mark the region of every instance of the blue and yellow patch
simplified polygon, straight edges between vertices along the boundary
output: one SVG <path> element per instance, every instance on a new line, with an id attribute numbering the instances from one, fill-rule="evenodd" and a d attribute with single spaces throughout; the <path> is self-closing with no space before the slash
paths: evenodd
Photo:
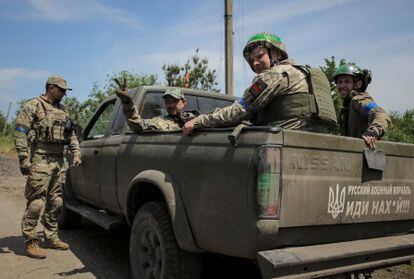
<path id="1" fill-rule="evenodd" d="M 15 129 L 15 131 L 18 131 L 23 133 L 26 134 L 29 132 L 29 129 L 21 126 L 17 126 Z"/>
<path id="2" fill-rule="evenodd" d="M 364 115 L 368 116 L 371 110 L 372 110 L 379 107 L 375 102 L 370 102 L 372 103 L 369 103 L 363 106 L 363 111 Z"/>

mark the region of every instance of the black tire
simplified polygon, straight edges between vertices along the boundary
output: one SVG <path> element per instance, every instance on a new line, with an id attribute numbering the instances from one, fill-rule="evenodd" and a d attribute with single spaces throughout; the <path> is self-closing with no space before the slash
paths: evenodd
<path id="1" fill-rule="evenodd" d="M 135 216 L 132 228 L 130 242 L 130 259 L 133 278 L 138 279 L 177 279 L 193 279 L 200 278 L 201 272 L 201 259 L 200 255 L 184 251 L 179 247 L 175 237 L 168 211 L 163 202 L 151 202 L 143 205 Z"/>
<path id="2" fill-rule="evenodd" d="M 71 229 L 78 228 L 80 224 L 81 220 L 81 215 L 69 209 L 64 205 L 68 201 L 72 202 L 76 200 L 75 196 L 71 187 L 70 175 L 67 175 L 66 181 L 64 185 L 62 185 L 63 203 L 58 216 L 58 227 L 61 229 Z"/>

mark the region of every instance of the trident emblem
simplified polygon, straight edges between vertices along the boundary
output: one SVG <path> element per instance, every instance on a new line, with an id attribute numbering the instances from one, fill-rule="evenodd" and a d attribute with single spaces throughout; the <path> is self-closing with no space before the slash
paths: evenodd
<path id="1" fill-rule="evenodd" d="M 345 197 L 345 186 L 341 191 L 340 193 L 339 188 L 339 184 L 337 184 L 336 187 L 336 192 L 331 186 L 329 190 L 328 212 L 332 214 L 333 219 L 336 219 L 337 216 L 344 211 Z"/>

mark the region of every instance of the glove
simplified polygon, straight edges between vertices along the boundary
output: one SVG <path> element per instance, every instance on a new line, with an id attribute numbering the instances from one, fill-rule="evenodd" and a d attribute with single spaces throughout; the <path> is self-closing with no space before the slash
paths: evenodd
<path id="1" fill-rule="evenodd" d="M 133 101 L 128 91 L 126 77 L 124 77 L 122 82 L 118 79 L 114 79 L 114 80 L 117 84 L 119 87 L 120 88 L 116 88 L 116 94 L 120 100 L 122 104 L 127 104 Z"/>
<path id="2" fill-rule="evenodd" d="M 26 176 L 31 174 L 30 168 L 31 164 L 29 158 L 26 156 L 19 156 L 20 172 L 21 170 L 22 175 Z"/>
<path id="3" fill-rule="evenodd" d="M 73 158 L 72 167 L 76 168 L 76 167 L 80 166 L 82 162 L 81 160 L 81 156 L 79 155 L 75 155 Z"/>

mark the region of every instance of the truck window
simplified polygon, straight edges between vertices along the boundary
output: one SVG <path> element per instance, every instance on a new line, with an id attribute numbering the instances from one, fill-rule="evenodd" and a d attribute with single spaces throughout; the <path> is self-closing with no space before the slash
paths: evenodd
<path id="1" fill-rule="evenodd" d="M 99 111 L 94 123 L 93 124 L 86 137 L 86 139 L 94 139 L 101 138 L 104 136 L 111 119 L 112 113 L 113 112 L 116 99 L 115 99 L 103 105 Z"/>
<path id="2" fill-rule="evenodd" d="M 141 114 L 143 119 L 148 119 L 160 116 L 164 116 L 168 114 L 165 107 L 164 101 L 162 98 L 163 92 L 148 92 L 145 96 L 142 107 Z M 185 108 L 186 111 L 194 110 L 198 110 L 196 97 L 191 95 L 185 96 L 187 104 Z"/>
<path id="3" fill-rule="evenodd" d="M 117 110 L 114 121 L 113 122 L 111 134 L 119 134 L 121 133 L 123 128 L 126 121 L 126 119 L 125 115 L 122 110 L 122 105 L 120 105 Z"/>
<path id="4" fill-rule="evenodd" d="M 208 113 L 217 108 L 220 108 L 225 107 L 230 105 L 235 101 L 231 100 L 221 99 L 206 97 L 200 97 L 199 95 L 198 100 L 199 106 L 199 110 L 201 114 L 204 114 Z"/>

